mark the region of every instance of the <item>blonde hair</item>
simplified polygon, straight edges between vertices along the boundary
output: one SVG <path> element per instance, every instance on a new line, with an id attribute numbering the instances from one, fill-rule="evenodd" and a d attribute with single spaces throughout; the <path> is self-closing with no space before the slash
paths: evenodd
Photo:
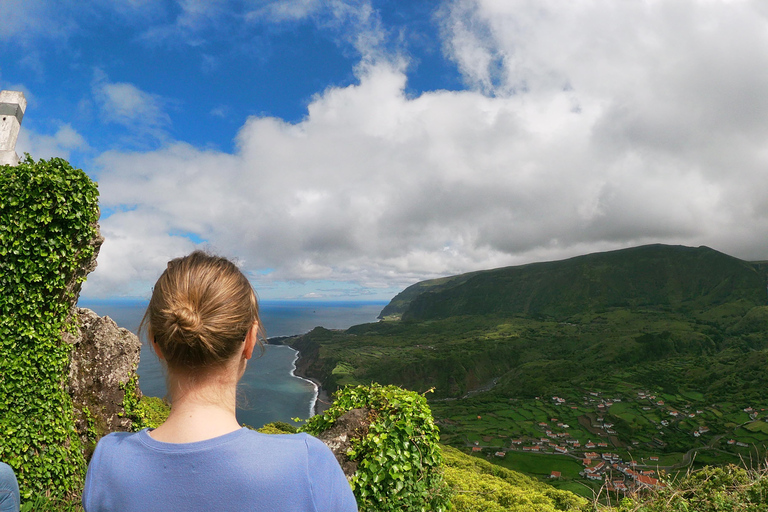
<path id="1" fill-rule="evenodd" d="M 157 343 L 163 358 L 170 369 L 194 369 L 222 365 L 231 359 L 241 347 L 251 327 L 258 321 L 257 342 L 262 347 L 263 330 L 259 318 L 257 298 L 251 284 L 235 264 L 223 257 L 213 256 L 200 251 L 195 251 L 187 256 L 171 260 L 155 285 L 150 302 L 140 325 L 140 331 L 146 331 L 148 339 Z"/>

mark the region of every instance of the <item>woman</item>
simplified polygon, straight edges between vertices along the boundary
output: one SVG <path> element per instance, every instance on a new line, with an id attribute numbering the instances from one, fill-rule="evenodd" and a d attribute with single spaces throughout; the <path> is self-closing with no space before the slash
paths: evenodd
<path id="1" fill-rule="evenodd" d="M 236 385 L 260 340 L 261 328 L 255 294 L 248 280 L 231 261 L 197 251 L 185 257 L 172 260 L 156 283 L 142 326 L 158 356 L 167 365 L 169 394 L 172 402 L 170 415 L 162 425 L 153 430 L 146 429 L 134 434 L 114 433 L 104 437 L 98 444 L 88 469 L 82 503 L 86 511 L 264 511 L 357 511 L 357 506 L 349 485 L 332 453 L 322 442 L 308 435 L 266 435 L 241 427 L 236 420 Z"/>

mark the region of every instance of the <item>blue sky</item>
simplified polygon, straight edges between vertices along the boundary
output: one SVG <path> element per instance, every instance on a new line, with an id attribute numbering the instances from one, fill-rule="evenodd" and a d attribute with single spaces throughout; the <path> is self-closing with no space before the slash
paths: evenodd
<path id="1" fill-rule="evenodd" d="M 16 149 L 38 158 L 64 156 L 99 182 L 105 245 L 83 291 L 84 298 L 145 297 L 168 259 L 202 247 L 238 260 L 264 299 L 386 300 L 418 280 L 486 268 L 554 259 L 648 243 L 706 245 L 744 259 L 768 259 L 768 151 L 768 11 L 762 2 L 746 0 L 604 0 L 561 2 L 554 0 L 448 0 L 441 2 L 310 0 L 150 0 L 100 1 L 6 0 L 0 4 L 0 89 L 23 90 L 29 103 Z"/>

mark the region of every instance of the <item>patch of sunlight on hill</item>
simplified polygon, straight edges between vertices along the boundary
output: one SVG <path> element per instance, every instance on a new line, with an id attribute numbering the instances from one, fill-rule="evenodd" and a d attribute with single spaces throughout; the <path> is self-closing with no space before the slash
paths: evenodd
<path id="1" fill-rule="evenodd" d="M 444 468 L 444 478 L 454 492 L 451 500 L 456 512 L 539 512 L 576 511 L 587 505 L 587 500 L 568 491 L 559 490 L 524 475 L 467 455 L 452 447 L 443 446 Z"/>

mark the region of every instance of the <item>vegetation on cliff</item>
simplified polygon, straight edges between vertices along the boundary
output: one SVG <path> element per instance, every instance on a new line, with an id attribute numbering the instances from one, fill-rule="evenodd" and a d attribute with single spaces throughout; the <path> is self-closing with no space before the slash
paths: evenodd
<path id="1" fill-rule="evenodd" d="M 362 409 L 366 417 L 358 431 L 352 434 L 353 440 L 347 456 L 357 467 L 350 481 L 360 509 L 372 512 L 419 511 L 444 511 L 448 509 L 448 494 L 441 471 L 442 459 L 439 442 L 439 434 L 424 396 L 393 386 L 372 385 L 344 388 L 337 393 L 333 404 L 324 414 L 313 416 L 301 430 L 317 436 L 330 429 L 339 417 L 354 409 Z"/>
<path id="2" fill-rule="evenodd" d="M 97 186 L 80 170 L 59 159 L 33 161 L 28 157 L 16 167 L 0 166 L 0 431 L 2 435 L 0 457 L 15 469 L 23 498 L 39 493 L 68 498 L 79 494 L 84 476 L 85 464 L 74 422 L 72 404 L 64 386 L 67 376 L 71 347 L 62 341 L 62 331 L 73 329 L 70 308 L 84 279 L 94 251 L 91 241 L 98 236 L 96 223 L 99 215 Z"/>
<path id="3" fill-rule="evenodd" d="M 589 501 L 570 492 L 556 489 L 546 484 L 517 472 L 500 467 L 478 458 L 469 456 L 451 447 L 443 446 L 443 454 L 445 462 L 444 476 L 452 491 L 451 501 L 456 512 L 501 512 L 505 511 L 520 512 L 536 511 L 543 512 L 586 510 Z"/>

